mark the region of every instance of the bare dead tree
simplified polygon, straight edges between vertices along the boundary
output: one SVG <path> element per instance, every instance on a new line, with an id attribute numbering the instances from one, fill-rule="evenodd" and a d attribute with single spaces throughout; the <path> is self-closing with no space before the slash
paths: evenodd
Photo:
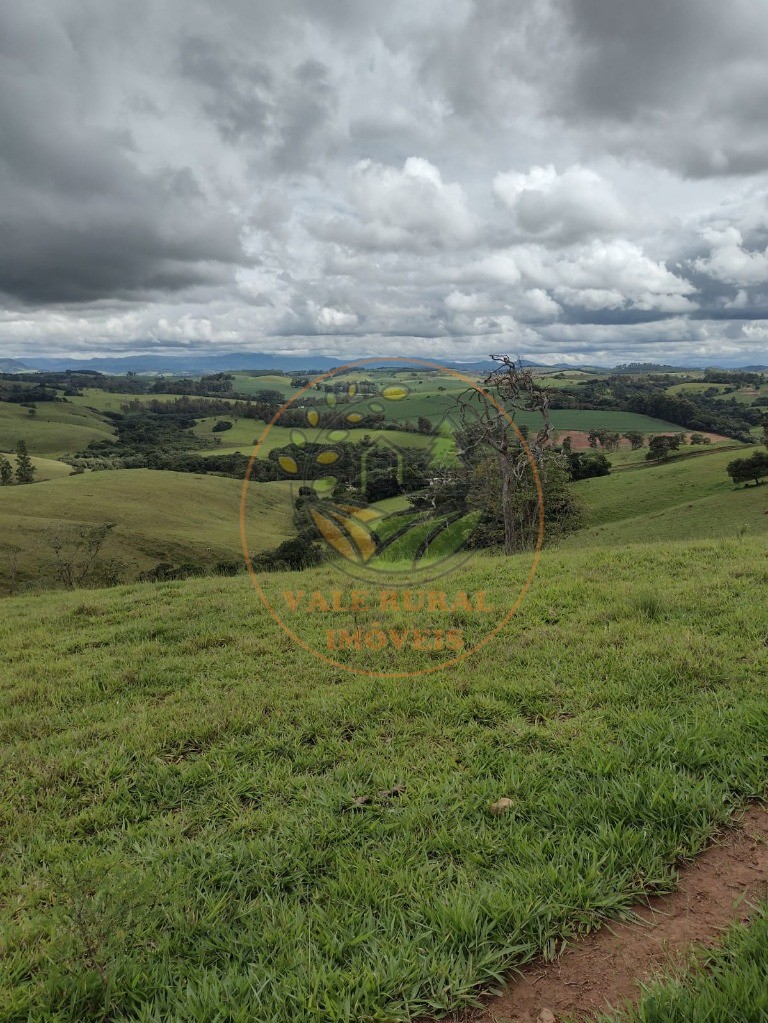
<path id="1" fill-rule="evenodd" d="M 19 573 L 19 569 L 21 548 L 15 545 L 9 545 L 5 547 L 9 578 L 9 592 L 12 594 L 16 592 Z"/>
<path id="2" fill-rule="evenodd" d="M 68 588 L 73 589 L 83 585 L 90 579 L 99 563 L 101 552 L 116 523 L 84 524 L 67 524 L 60 524 L 48 533 L 48 543 L 54 555 L 54 570 L 58 580 Z"/>
<path id="3" fill-rule="evenodd" d="M 493 355 L 492 359 L 500 365 L 483 380 L 484 389 L 495 400 L 495 404 L 474 388 L 469 389 L 457 398 L 460 419 L 465 432 L 464 443 L 487 445 L 495 451 L 498 461 L 501 479 L 501 503 L 504 528 L 504 550 L 506 554 L 514 554 L 519 548 L 518 530 L 515 512 L 515 496 L 529 469 L 529 456 L 512 424 L 520 413 L 535 413 L 541 417 L 541 425 L 535 434 L 528 433 L 525 439 L 531 457 L 538 468 L 544 465 L 544 451 L 551 443 L 553 432 L 549 410 L 549 393 L 537 383 L 531 370 L 506 355 Z"/>

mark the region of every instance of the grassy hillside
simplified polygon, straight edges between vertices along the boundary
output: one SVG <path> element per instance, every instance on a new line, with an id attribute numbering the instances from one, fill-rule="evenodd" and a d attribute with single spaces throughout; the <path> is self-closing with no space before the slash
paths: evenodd
<path id="1" fill-rule="evenodd" d="M 12 451 L 20 439 L 25 441 L 30 453 L 53 458 L 83 449 L 93 440 L 100 440 L 114 436 L 114 429 L 99 414 L 88 409 L 62 402 L 37 402 L 35 415 L 30 417 L 28 409 L 19 405 L 0 402 L 0 451 Z"/>
<path id="2" fill-rule="evenodd" d="M 732 452 L 731 458 L 741 457 L 742 442 L 727 438 L 714 440 L 710 445 L 682 445 L 678 452 L 673 452 L 670 457 L 670 461 L 675 461 L 692 457 L 706 457 L 716 450 L 727 450 Z M 605 455 L 613 466 L 620 469 L 626 466 L 648 467 L 646 456 L 648 452 L 648 446 L 634 450 L 627 446 L 622 446 L 618 450 L 610 452 L 599 451 Z M 690 437 L 690 432 L 686 435 Z"/>
<path id="3" fill-rule="evenodd" d="M 505 969 L 614 914 L 643 894 L 672 887 L 675 862 L 700 850 L 737 801 L 766 791 L 768 732 L 764 542 L 747 541 L 547 553 L 522 611 L 498 641 L 450 672 L 398 682 L 347 675 L 295 647 L 264 611 L 247 578 L 215 579 L 8 599 L 0 623 L 5 668 L 2 681 L 0 929 L 3 935 L 0 1020 L 31 1023 L 113 1021 L 329 1023 L 399 1020 L 460 1005 Z M 519 561 L 483 558 L 461 584 L 503 605 L 519 582 Z M 331 568 L 290 578 L 292 587 L 328 589 L 340 577 Z M 413 651 L 411 667 L 430 664 L 429 652 Z M 509 811 L 495 816 L 488 807 L 504 795 Z"/>
<path id="4" fill-rule="evenodd" d="M 37 482 L 65 477 L 71 475 L 73 469 L 69 464 L 57 460 L 44 458 L 33 456 L 32 461 L 35 471 L 34 480 Z M 11 464 L 15 473 L 17 463 L 17 459 L 15 455 L 8 452 L 5 456 Z"/>
<path id="5" fill-rule="evenodd" d="M 11 545 L 21 547 L 21 579 L 33 581 L 46 573 L 52 554 L 47 536 L 59 523 L 117 523 L 108 553 L 127 563 L 127 571 L 137 574 L 161 562 L 213 566 L 222 561 L 238 561 L 241 557 L 239 526 L 240 481 L 227 478 L 145 470 L 120 470 L 71 476 L 25 486 L 4 488 L 0 493 L 0 547 Z M 271 548 L 293 534 L 290 484 L 271 483 L 252 486 L 249 493 L 250 520 L 258 523 L 251 537 L 254 550 Z M 0 556 L 0 586 L 9 572 L 4 558 Z"/>
<path id="6" fill-rule="evenodd" d="M 586 507 L 588 528 L 568 538 L 565 546 L 574 547 L 609 544 L 652 543 L 662 540 L 716 538 L 748 534 L 764 536 L 768 533 L 768 486 L 735 489 L 725 470 L 729 461 L 742 454 L 738 451 L 727 450 L 659 465 L 653 465 L 616 471 L 609 476 L 583 481 L 574 485 L 574 490 Z M 745 448 L 747 454 L 753 449 Z"/>
<path id="7" fill-rule="evenodd" d="M 147 403 L 154 401 L 163 402 L 171 402 L 180 399 L 180 394 L 164 394 L 156 393 L 138 394 L 102 391 L 96 388 L 84 388 L 80 396 L 73 396 L 68 399 L 73 405 L 90 409 L 100 412 L 108 411 L 120 412 L 124 404 L 136 401 Z"/>

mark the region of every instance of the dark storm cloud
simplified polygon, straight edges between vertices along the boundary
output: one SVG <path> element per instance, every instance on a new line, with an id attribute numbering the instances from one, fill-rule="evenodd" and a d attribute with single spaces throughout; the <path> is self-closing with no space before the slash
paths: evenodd
<path id="1" fill-rule="evenodd" d="M 202 281 L 220 282 L 227 274 L 227 267 L 243 260 L 237 221 L 206 199 L 191 169 L 183 165 L 144 172 L 135 164 L 133 139 L 127 129 L 88 123 L 84 82 L 78 79 L 78 55 L 63 29 L 52 24 L 38 31 L 32 20 L 25 25 L 23 11 L 9 6 L 0 10 L 0 37 L 6 40 L 0 96 L 0 226 L 0 292 L 25 303 L 78 302 L 153 290 L 175 291 Z M 59 52 L 45 72 L 53 47 Z"/>
<path id="2" fill-rule="evenodd" d="M 258 136 L 266 131 L 269 120 L 273 115 L 274 103 L 272 74 L 267 66 L 257 61 L 247 62 L 238 60 L 206 39 L 198 37 L 183 37 L 180 43 L 178 64 L 181 74 L 204 87 L 202 107 L 218 127 L 225 141 L 235 142 L 247 135 Z"/>
<path id="3" fill-rule="evenodd" d="M 768 82 L 764 57 L 768 46 L 768 21 L 764 6 L 751 0 L 734 0 L 726 5 L 716 0 L 643 0 L 563 0 L 563 8 L 575 45 L 564 75 L 555 79 L 551 106 L 569 119 L 603 123 L 609 133 L 616 128 L 615 147 L 641 153 L 695 177 L 753 173 L 768 168 Z"/>

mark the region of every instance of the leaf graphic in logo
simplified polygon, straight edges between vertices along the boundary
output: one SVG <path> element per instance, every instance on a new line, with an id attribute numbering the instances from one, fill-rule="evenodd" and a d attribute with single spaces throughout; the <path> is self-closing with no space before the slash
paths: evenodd
<path id="1" fill-rule="evenodd" d="M 360 507 L 352 505 L 338 505 L 337 507 L 348 516 L 363 522 L 370 522 L 377 521 L 383 517 L 381 512 L 371 507 Z M 334 512 L 337 516 L 339 512 Z"/>
<path id="2" fill-rule="evenodd" d="M 311 409 L 307 414 L 307 418 L 309 425 L 313 427 L 317 427 L 319 420 L 319 414 L 315 409 Z"/>
<path id="3" fill-rule="evenodd" d="M 298 466 L 294 459 L 288 456 L 280 456 L 278 459 L 279 464 L 285 473 L 292 475 L 298 475 Z"/>
<path id="4" fill-rule="evenodd" d="M 331 449 L 319 453 L 316 460 L 318 464 L 324 465 L 328 465 L 332 464 L 338 460 L 338 453 Z"/>
<path id="5" fill-rule="evenodd" d="M 396 401 L 403 400 L 409 393 L 407 388 L 402 385 L 392 385 L 385 388 L 382 394 L 384 398 L 390 401 Z"/>
<path id="6" fill-rule="evenodd" d="M 438 527 L 426 540 L 422 547 L 418 556 L 419 560 L 430 560 L 447 558 L 456 553 L 464 546 L 476 527 L 480 517 L 481 512 L 472 512 L 465 515 L 444 520 Z"/>
<path id="7" fill-rule="evenodd" d="M 365 563 L 375 555 L 377 548 L 375 540 L 367 528 L 354 517 L 335 510 L 326 515 L 311 507 L 310 512 L 316 526 L 327 543 L 348 561 L 359 563 Z"/>

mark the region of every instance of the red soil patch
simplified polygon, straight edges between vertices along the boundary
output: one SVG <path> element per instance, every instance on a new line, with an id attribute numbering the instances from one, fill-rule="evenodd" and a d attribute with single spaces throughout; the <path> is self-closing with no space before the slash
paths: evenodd
<path id="1" fill-rule="evenodd" d="M 503 994 L 488 1000 L 485 1007 L 454 1018 L 465 1023 L 537 1023 L 539 1019 L 560 1022 L 565 1019 L 590 1020 L 600 1013 L 639 999 L 639 984 L 681 965 L 692 944 L 711 946 L 717 944 L 725 931 L 734 921 L 749 919 L 752 905 L 768 895 L 768 807 L 751 807 L 744 816 L 737 831 L 724 832 L 712 846 L 679 872 L 679 889 L 672 894 L 651 899 L 648 905 L 634 910 L 639 921 L 607 925 L 583 939 L 552 962 L 535 962 L 521 971 Z"/>
<path id="2" fill-rule="evenodd" d="M 568 430 L 570 431 L 559 431 L 557 435 L 557 443 L 560 445 L 566 436 L 570 436 L 572 440 L 572 448 L 576 451 L 581 451 L 589 449 L 588 432 L 582 431 Z M 710 438 L 713 444 L 729 439 L 719 434 L 700 431 L 702 435 Z M 620 448 L 625 449 L 630 447 L 630 442 L 624 439 L 620 441 Z M 658 435 L 670 436 L 674 435 L 672 432 Z M 691 433 L 687 432 L 686 437 L 689 441 Z M 598 446 L 597 450 L 602 452 L 602 448 Z"/>

